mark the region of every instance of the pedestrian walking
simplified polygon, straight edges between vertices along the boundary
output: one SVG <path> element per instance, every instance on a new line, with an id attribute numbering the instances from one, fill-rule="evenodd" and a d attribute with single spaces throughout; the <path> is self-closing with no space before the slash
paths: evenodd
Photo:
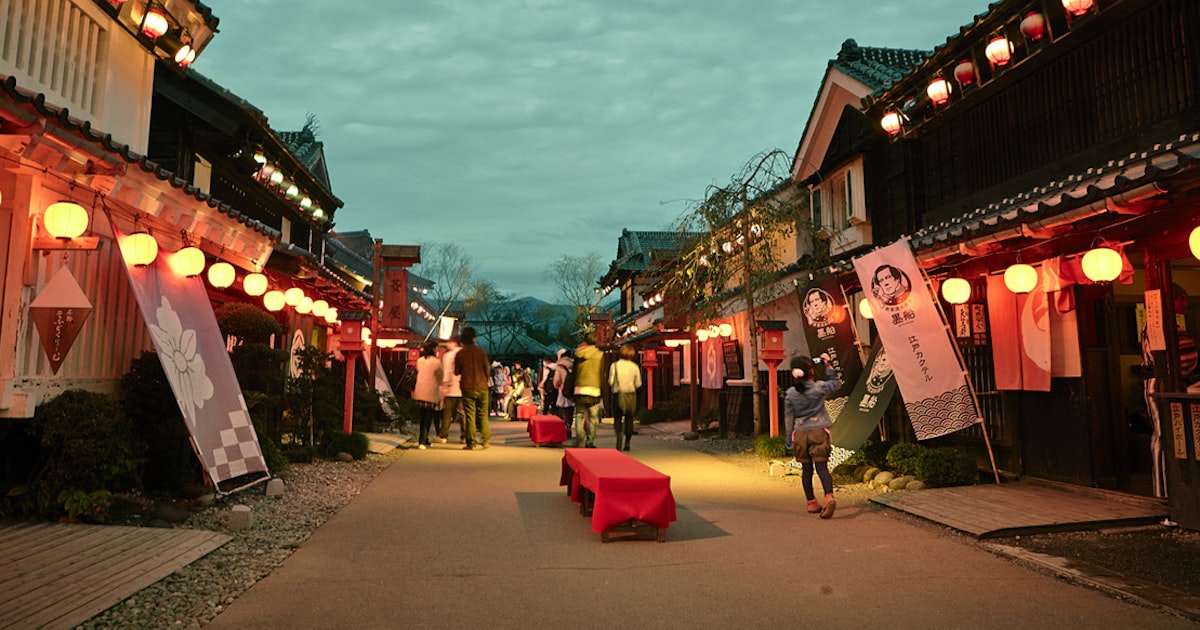
<path id="1" fill-rule="evenodd" d="M 437 345 L 434 341 L 426 341 L 421 348 L 416 364 L 416 378 L 412 396 L 418 407 L 419 419 L 419 433 L 418 448 L 425 451 L 430 445 L 430 429 L 441 406 L 442 363 L 436 355 Z"/>
<path id="2" fill-rule="evenodd" d="M 574 360 L 568 353 L 566 349 L 560 349 L 554 370 L 553 383 L 556 391 L 555 406 L 555 412 L 565 423 L 568 435 L 572 433 L 574 405 L 572 400 L 574 385 Z"/>
<path id="3" fill-rule="evenodd" d="M 458 337 L 454 337 L 446 342 L 446 350 L 442 357 L 442 377 L 441 390 L 443 402 L 443 411 L 441 423 L 438 433 L 438 439 L 440 443 L 447 443 L 450 427 L 453 421 L 458 420 L 460 429 L 460 442 L 466 442 L 466 431 L 463 416 L 461 376 L 455 373 L 455 358 L 461 347 Z"/>
<path id="4" fill-rule="evenodd" d="M 583 440 L 586 448 L 595 448 L 594 442 L 600 418 L 601 400 L 601 373 L 604 356 L 602 351 L 596 347 L 596 334 L 588 331 L 575 349 L 574 426 L 576 444 Z"/>
<path id="5" fill-rule="evenodd" d="M 631 344 L 623 344 L 619 351 L 619 360 L 610 366 L 608 378 L 612 396 L 615 400 L 614 421 L 614 430 L 616 437 L 616 446 L 618 450 L 629 451 L 633 432 L 633 426 L 637 404 L 637 390 L 642 386 L 641 369 L 633 360 L 637 353 Z"/>
<path id="6" fill-rule="evenodd" d="M 476 436 L 477 427 L 481 435 L 481 441 L 477 445 L 482 448 L 488 448 L 491 435 L 488 417 L 489 413 L 489 361 L 486 351 L 476 344 L 476 332 L 473 327 L 467 326 L 462 329 L 461 336 L 462 347 L 455 357 L 455 373 L 461 377 L 464 411 L 464 431 L 466 435 L 466 443 L 463 450 L 473 450 L 477 447 Z"/>
<path id="7" fill-rule="evenodd" d="M 543 414 L 550 415 L 555 415 L 555 411 L 557 406 L 556 402 L 558 392 L 554 385 L 554 378 L 556 357 L 546 356 L 542 358 L 542 366 L 539 376 L 539 386 L 541 394 L 541 410 Z"/>
<path id="8" fill-rule="evenodd" d="M 832 517 L 836 508 L 832 478 L 828 468 L 828 459 L 831 451 L 830 430 L 832 421 L 825 406 L 826 397 L 841 387 L 841 380 L 838 371 L 830 364 L 828 355 L 823 354 L 815 360 L 806 356 L 795 356 L 791 361 L 792 385 L 785 394 L 785 427 L 791 436 L 794 457 L 801 463 L 802 471 L 801 479 L 809 513 L 819 513 L 821 518 L 827 519 Z M 815 471 L 820 480 L 825 494 L 825 505 L 821 505 L 815 497 L 812 478 Z M 817 364 L 823 365 L 826 374 L 824 379 L 816 380 Z"/>

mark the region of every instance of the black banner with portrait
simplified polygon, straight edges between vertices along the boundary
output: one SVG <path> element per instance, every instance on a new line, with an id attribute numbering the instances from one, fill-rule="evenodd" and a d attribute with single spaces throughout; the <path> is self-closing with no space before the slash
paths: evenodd
<path id="1" fill-rule="evenodd" d="M 831 440 L 834 445 L 852 451 L 858 449 L 874 431 L 897 389 L 896 381 L 881 342 L 877 341 L 874 345 L 861 378 L 851 382 L 854 386 L 852 393 L 836 419 L 831 430 Z"/>
<path id="2" fill-rule="evenodd" d="M 802 321 L 807 343 L 812 356 L 827 354 L 830 359 L 830 365 L 839 370 L 843 383 L 841 388 L 828 397 L 835 398 L 849 395 L 862 372 L 862 362 L 857 346 L 851 318 L 840 287 L 834 276 L 824 275 L 818 278 L 811 278 L 803 290 L 797 289 L 803 316 Z"/>

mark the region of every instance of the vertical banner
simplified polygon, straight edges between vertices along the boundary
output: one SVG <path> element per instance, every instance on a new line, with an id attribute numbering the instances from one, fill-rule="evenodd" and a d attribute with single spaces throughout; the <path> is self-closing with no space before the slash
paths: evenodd
<path id="1" fill-rule="evenodd" d="M 135 266 L 126 261 L 124 265 L 141 312 L 192 439 L 194 448 L 215 488 L 221 493 L 219 483 L 252 473 L 269 474 L 243 397 L 202 279 L 198 277 L 180 277 L 171 270 L 166 253 L 160 253 L 155 262 L 147 266 Z M 123 237 L 115 223 L 111 226 L 118 243 Z"/>
<path id="2" fill-rule="evenodd" d="M 383 328 L 394 329 L 406 328 L 408 309 L 408 270 L 404 268 L 385 268 L 383 274 L 384 278 L 382 296 L 383 306 L 381 323 Z"/>
<path id="3" fill-rule="evenodd" d="M 851 318 L 840 287 L 835 277 L 827 274 L 810 280 L 802 292 L 798 291 L 801 303 L 805 338 L 811 355 L 816 357 L 825 352 L 830 358 L 830 364 L 840 371 L 843 384 L 830 398 L 848 396 L 864 370 L 857 347 Z"/>
<path id="4" fill-rule="evenodd" d="M 997 390 L 1050 391 L 1052 354 L 1051 317 L 1046 278 L 1039 265 L 1039 281 L 1029 293 L 1015 294 L 1005 286 L 1002 275 L 988 276 L 987 297 L 989 316 L 993 332 L 992 347 Z M 1063 362 L 1068 373 L 1073 369 L 1077 375 L 1081 370 L 1078 345 L 1076 341 L 1061 339 L 1057 353 L 1062 357 L 1073 355 L 1075 367 Z M 1072 340 L 1076 337 L 1074 312 L 1059 316 L 1059 326 L 1064 328 L 1064 334 L 1071 333 Z"/>
<path id="5" fill-rule="evenodd" d="M 57 373 L 92 310 L 92 306 L 69 270 L 65 267 L 57 273 L 32 302 L 28 309 L 53 373 Z"/>
<path id="6" fill-rule="evenodd" d="M 912 253 L 908 237 L 853 260 L 856 272 L 875 314 L 874 320 L 918 440 L 934 438 L 966 428 L 981 421 L 964 376 L 964 371 Z"/>
<path id="7" fill-rule="evenodd" d="M 698 344 L 701 350 L 700 359 L 701 387 L 705 389 L 720 389 L 724 388 L 723 356 L 720 338 L 710 339 Z"/>
<path id="8" fill-rule="evenodd" d="M 880 340 L 876 340 L 860 378 L 854 383 L 853 388 L 845 405 L 836 419 L 831 430 L 831 437 L 833 445 L 852 451 L 858 449 L 874 431 L 896 390 L 896 383 L 890 362 Z"/>

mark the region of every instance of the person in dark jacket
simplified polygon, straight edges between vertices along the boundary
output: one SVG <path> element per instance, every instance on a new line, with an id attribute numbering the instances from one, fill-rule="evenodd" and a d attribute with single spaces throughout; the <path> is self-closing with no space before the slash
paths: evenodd
<path id="1" fill-rule="evenodd" d="M 466 435 L 466 443 L 463 450 L 473 450 L 477 447 L 476 438 L 476 428 L 482 435 L 478 448 L 488 448 L 491 435 L 488 419 L 489 409 L 490 363 L 486 351 L 476 345 L 476 330 L 468 325 L 461 330 L 461 339 L 462 347 L 455 357 L 455 374 L 461 376 L 461 387 L 463 395 L 464 417 L 464 431 Z"/>

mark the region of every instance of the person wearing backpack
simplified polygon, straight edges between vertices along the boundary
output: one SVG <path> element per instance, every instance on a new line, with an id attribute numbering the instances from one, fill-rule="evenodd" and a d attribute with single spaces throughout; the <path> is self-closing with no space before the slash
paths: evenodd
<path id="1" fill-rule="evenodd" d="M 604 359 L 604 353 L 596 346 L 597 340 L 595 332 L 587 332 L 575 350 L 574 415 L 574 432 L 577 447 L 582 440 L 586 448 L 595 448 L 594 444 L 597 430 L 601 417 L 602 372 Z"/>
<path id="2" fill-rule="evenodd" d="M 561 349 L 555 365 L 552 382 L 557 393 L 555 404 L 555 412 L 565 423 L 568 433 L 571 432 L 574 404 L 572 400 L 574 384 L 574 362 L 567 350 Z M 571 389 L 565 389 L 569 385 Z"/>

